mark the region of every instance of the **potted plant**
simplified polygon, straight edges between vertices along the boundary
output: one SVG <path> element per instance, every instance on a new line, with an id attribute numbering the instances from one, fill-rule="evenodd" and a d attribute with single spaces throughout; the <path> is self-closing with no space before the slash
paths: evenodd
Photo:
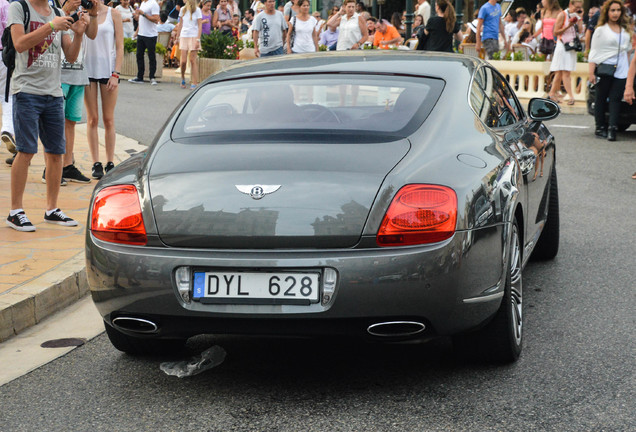
<path id="1" fill-rule="evenodd" d="M 214 29 L 209 35 L 202 35 L 201 42 L 201 50 L 199 53 L 199 74 L 201 81 L 209 76 L 235 63 L 239 56 L 240 47 L 238 41 L 233 37 L 222 33 Z"/>

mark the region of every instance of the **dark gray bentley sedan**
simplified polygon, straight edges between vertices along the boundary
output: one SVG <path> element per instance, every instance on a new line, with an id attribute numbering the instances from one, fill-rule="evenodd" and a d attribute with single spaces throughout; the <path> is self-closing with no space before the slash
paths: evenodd
<path id="1" fill-rule="evenodd" d="M 87 271 L 93 299 L 104 319 L 108 336 L 116 348 L 134 354 L 176 350 L 192 335 L 207 334 L 356 336 L 389 342 L 450 336 L 460 352 L 484 355 L 496 362 L 514 361 L 521 353 L 523 322 L 522 270 L 530 258 L 551 259 L 557 254 L 559 239 L 558 194 L 554 138 L 542 122 L 558 116 L 558 105 L 543 99 L 531 99 L 526 113 L 506 79 L 485 62 L 472 57 L 416 52 L 360 52 L 287 56 L 245 63 L 210 77 L 175 111 L 146 153 L 133 156 L 98 182 L 92 198 L 86 242 Z"/>

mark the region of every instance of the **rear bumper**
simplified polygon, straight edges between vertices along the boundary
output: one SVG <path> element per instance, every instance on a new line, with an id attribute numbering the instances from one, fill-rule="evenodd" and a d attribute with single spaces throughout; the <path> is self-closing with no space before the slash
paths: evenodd
<path id="1" fill-rule="evenodd" d="M 143 318 L 156 322 L 158 330 L 148 337 L 187 337 L 205 333 L 277 335 L 364 335 L 368 326 L 380 322 L 398 320 L 424 322 L 427 336 L 455 334 L 479 326 L 496 312 L 501 301 L 503 266 L 504 225 L 466 232 L 459 232 L 447 241 L 433 245 L 403 248 L 356 249 L 331 251 L 243 251 L 239 252 L 124 246 L 106 243 L 95 239 L 88 232 L 86 241 L 87 274 L 93 300 L 105 320 L 111 325 L 113 318 L 125 316 Z M 338 279 L 332 300 L 328 304 L 296 305 L 222 305 L 183 301 L 176 288 L 174 273 L 178 266 L 210 267 L 234 269 L 322 269 L 328 267 L 337 270 Z"/>

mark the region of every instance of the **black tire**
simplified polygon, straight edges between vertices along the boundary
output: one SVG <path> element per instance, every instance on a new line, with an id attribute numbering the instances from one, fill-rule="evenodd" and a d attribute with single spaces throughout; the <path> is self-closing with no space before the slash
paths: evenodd
<path id="1" fill-rule="evenodd" d="M 631 125 L 631 123 L 619 123 L 617 128 L 619 132 L 625 132 Z"/>
<path id="2" fill-rule="evenodd" d="M 490 322 L 485 326 L 476 331 L 459 335 L 453 337 L 453 343 L 457 353 L 463 357 L 476 360 L 503 364 L 516 361 L 521 354 L 523 341 L 523 315 L 522 308 L 523 304 L 522 269 L 522 252 L 520 235 L 517 221 L 515 220 L 511 229 L 511 234 L 509 256 L 507 267 L 504 293 L 500 307 Z"/>
<path id="3" fill-rule="evenodd" d="M 114 347 L 119 350 L 128 354 L 141 356 L 150 355 L 156 355 L 177 354 L 184 350 L 186 339 L 160 339 L 131 336 L 122 332 L 105 322 L 105 327 L 108 338 Z"/>
<path id="4" fill-rule="evenodd" d="M 550 260 L 555 258 L 558 254 L 560 234 L 559 217 L 559 208 L 558 187 L 556 167 L 553 167 L 550 180 L 550 184 L 548 208 L 548 213 L 545 225 L 531 256 L 532 260 Z"/>

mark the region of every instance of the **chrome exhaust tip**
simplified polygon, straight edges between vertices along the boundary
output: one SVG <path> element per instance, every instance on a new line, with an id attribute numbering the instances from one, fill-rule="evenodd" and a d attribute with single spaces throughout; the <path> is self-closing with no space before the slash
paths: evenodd
<path id="1" fill-rule="evenodd" d="M 391 322 L 383 322 L 372 324 L 367 328 L 367 332 L 371 335 L 377 337 L 407 337 L 414 336 L 424 331 L 426 327 L 423 323 L 410 321 L 393 321 Z"/>
<path id="2" fill-rule="evenodd" d="M 117 317 L 112 320 L 113 326 L 122 330 L 138 333 L 156 333 L 158 330 L 158 326 L 154 322 L 144 319 L 140 318 L 128 317 Z"/>

